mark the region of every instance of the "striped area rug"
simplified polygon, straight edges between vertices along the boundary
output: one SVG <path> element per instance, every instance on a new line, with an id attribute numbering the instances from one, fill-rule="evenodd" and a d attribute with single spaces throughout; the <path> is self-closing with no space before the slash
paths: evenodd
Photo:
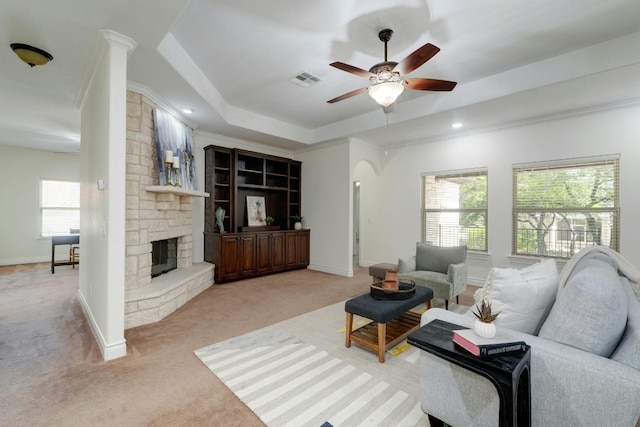
<path id="1" fill-rule="evenodd" d="M 202 362 L 232 390 L 267 426 L 368 426 L 428 426 L 427 416 L 421 411 L 417 397 L 395 387 L 377 376 L 293 335 L 280 326 L 273 326 L 239 337 L 206 347 L 195 352 Z M 411 348 L 405 352 L 405 362 L 413 365 L 417 373 L 418 350 Z M 377 364 L 377 356 L 370 352 L 371 360 Z M 354 347 L 352 351 L 365 351 Z"/>

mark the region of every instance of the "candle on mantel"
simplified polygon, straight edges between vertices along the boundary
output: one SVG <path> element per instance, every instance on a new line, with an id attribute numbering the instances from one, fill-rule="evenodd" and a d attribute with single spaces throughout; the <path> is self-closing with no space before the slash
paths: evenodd
<path id="1" fill-rule="evenodd" d="M 180 161 L 179 157 L 174 157 L 173 160 L 173 168 L 176 169 L 180 169 Z"/>
<path id="2" fill-rule="evenodd" d="M 173 161 L 173 152 L 170 150 L 166 150 L 165 153 L 165 163 L 172 163 Z"/>

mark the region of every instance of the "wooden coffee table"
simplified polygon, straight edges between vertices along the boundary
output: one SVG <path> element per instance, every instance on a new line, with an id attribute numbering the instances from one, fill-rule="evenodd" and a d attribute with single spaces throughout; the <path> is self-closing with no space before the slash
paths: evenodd
<path id="1" fill-rule="evenodd" d="M 346 319 L 345 346 L 350 349 L 352 341 L 377 352 L 380 363 L 384 363 L 386 350 L 393 347 L 402 341 L 412 332 L 419 328 L 421 315 L 410 311 L 413 308 L 423 303 L 430 305 L 430 301 L 433 297 L 433 291 L 429 288 L 417 286 L 414 295 L 408 298 L 399 300 L 378 300 L 367 294 L 348 300 L 345 304 Z M 354 314 L 374 321 L 353 331 L 353 318 Z"/>

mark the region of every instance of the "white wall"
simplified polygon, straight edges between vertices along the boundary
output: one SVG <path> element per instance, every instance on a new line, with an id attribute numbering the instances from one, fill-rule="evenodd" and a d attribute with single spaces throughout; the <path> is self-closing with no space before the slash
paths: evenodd
<path id="1" fill-rule="evenodd" d="M 41 223 L 39 194 L 40 194 L 40 178 L 80 182 L 80 158 L 77 154 L 55 153 L 9 146 L 0 146 L 0 158 L 6 159 L 0 171 L 0 201 L 0 254 L 0 265 L 8 265 L 39 262 L 49 262 L 51 258 L 51 238 L 40 238 Z M 65 246 L 58 246 L 56 250 L 56 258 L 61 260 L 69 257 Z"/>
<path id="2" fill-rule="evenodd" d="M 313 148 L 297 154 L 297 158 L 302 161 L 302 196 L 304 221 L 303 226 L 311 230 L 310 243 L 310 269 L 351 277 L 353 275 L 352 264 L 352 177 L 350 165 L 349 141 L 345 141 L 326 145 L 319 148 Z"/>
<path id="3" fill-rule="evenodd" d="M 408 145 L 388 150 L 380 181 L 376 179 L 373 184 L 381 187 L 378 199 L 364 201 L 369 208 L 384 212 L 385 221 L 390 221 L 391 227 L 372 227 L 371 232 L 382 233 L 385 245 L 375 245 L 367 255 L 368 260 L 379 262 L 395 262 L 398 257 L 414 253 L 415 243 L 420 239 L 420 177 L 421 173 L 487 167 L 489 175 L 489 214 L 488 225 L 489 259 L 472 255 L 469 259 L 471 281 L 482 284 L 491 266 L 515 266 L 511 251 L 512 164 L 615 154 L 620 154 L 621 240 L 620 253 L 640 267 L 640 198 L 636 195 L 640 176 L 638 166 L 640 162 L 640 105 L 635 105 L 577 116 L 515 127 L 436 142 Z"/>
<path id="4" fill-rule="evenodd" d="M 126 124 L 126 72 L 128 51 L 136 45 L 132 40 L 113 32 L 103 32 L 107 45 L 96 69 L 86 95 L 82 110 L 81 125 L 81 224 L 82 266 L 80 270 L 80 287 L 78 296 L 104 359 L 109 360 L 126 355 L 126 346 L 124 337 L 125 277 L 125 238 Z M 105 184 L 104 190 L 98 190 L 96 182 L 101 179 Z"/>

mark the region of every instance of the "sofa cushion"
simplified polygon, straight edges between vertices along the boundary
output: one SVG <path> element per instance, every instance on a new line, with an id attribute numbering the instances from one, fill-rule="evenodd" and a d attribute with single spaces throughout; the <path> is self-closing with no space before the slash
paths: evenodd
<path id="1" fill-rule="evenodd" d="M 463 263 L 466 259 L 467 246 L 446 247 L 434 246 L 421 243 L 417 243 L 416 248 L 416 269 L 419 270 L 433 271 L 447 274 L 449 265 L 454 264 Z"/>
<path id="2" fill-rule="evenodd" d="M 626 326 L 623 336 L 614 352 L 611 356 L 611 359 L 632 367 L 640 371 L 640 303 L 626 278 L 623 278 L 624 286 L 628 301 L 628 313 Z"/>
<path id="3" fill-rule="evenodd" d="M 626 300 L 627 296 L 623 287 L 623 282 L 615 269 L 607 263 L 596 259 L 591 259 L 589 268 L 582 268 L 570 277 L 565 286 L 560 292 L 553 307 L 540 331 L 539 336 L 548 339 L 584 350 L 605 357 L 611 356 L 624 332 L 627 320 L 628 304 Z"/>
<path id="4" fill-rule="evenodd" d="M 495 321 L 496 325 L 512 329 L 529 334 L 537 334 L 544 320 L 555 300 L 558 288 L 558 273 L 555 260 L 548 259 L 523 269 L 505 268 L 493 268 L 490 273 L 486 284 L 475 292 L 474 297 L 476 305 L 481 305 L 482 298 L 491 302 L 492 312 L 501 312 Z M 470 315 L 476 309 L 469 310 Z"/>

